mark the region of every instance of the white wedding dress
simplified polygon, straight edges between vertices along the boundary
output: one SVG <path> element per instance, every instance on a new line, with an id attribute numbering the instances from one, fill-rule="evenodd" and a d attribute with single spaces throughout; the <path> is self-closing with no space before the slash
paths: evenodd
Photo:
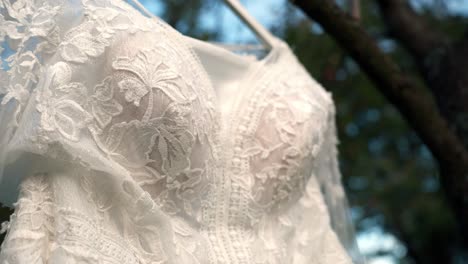
<path id="1" fill-rule="evenodd" d="M 123 0 L 2 0 L 0 4 L 2 53 L 0 124 L 0 201 L 16 210 L 2 228 L 7 232 L 0 253 L 0 264 L 74 264 L 95 263 L 104 264 L 157 263 L 192 264 L 224 263 L 269 264 L 328 264 L 365 263 L 357 249 L 338 169 L 334 106 L 331 95 L 311 78 L 286 44 L 279 39 L 266 57 L 258 58 L 236 54 L 215 45 L 184 36 L 156 17 L 148 17 Z"/>

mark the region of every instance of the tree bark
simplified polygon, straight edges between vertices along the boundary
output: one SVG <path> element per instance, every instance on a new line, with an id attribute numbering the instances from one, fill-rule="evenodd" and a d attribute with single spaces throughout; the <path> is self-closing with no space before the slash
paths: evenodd
<path id="1" fill-rule="evenodd" d="M 290 0 L 301 9 L 311 18 L 318 22 L 360 66 L 361 68 L 375 84 L 379 90 L 400 112 L 431 151 L 438 163 L 440 168 L 441 182 L 448 200 L 457 218 L 461 235 L 465 238 L 464 247 L 468 249 L 468 196 L 468 152 L 457 135 L 450 127 L 448 122 L 441 114 L 429 91 L 423 87 L 412 77 L 402 71 L 392 58 L 381 51 L 376 43 L 354 19 L 343 11 L 332 0 Z M 422 42 L 427 38 L 431 43 L 412 43 L 416 45 L 423 45 L 423 50 L 418 52 L 416 56 L 424 58 L 431 50 L 435 37 L 431 34 L 423 37 Z M 419 32 L 417 28 L 425 28 L 424 24 L 415 25 L 416 29 L 407 29 L 411 31 Z"/>
<path id="2" fill-rule="evenodd" d="M 377 0 L 385 22 L 390 33 L 396 40 L 411 53 L 428 87 L 432 90 L 442 114 L 449 122 L 453 131 L 458 134 L 466 149 L 468 149 L 468 33 L 462 39 L 455 41 L 450 41 L 446 35 L 430 26 L 424 18 L 413 11 L 406 0 Z"/>
<path id="3" fill-rule="evenodd" d="M 448 37 L 443 33 L 431 27 L 423 17 L 415 12 L 410 6 L 406 0 L 376 0 L 379 6 L 388 30 L 390 34 L 398 40 L 410 53 L 418 64 L 423 75 L 425 75 L 429 70 L 427 67 L 438 53 L 449 41 Z"/>

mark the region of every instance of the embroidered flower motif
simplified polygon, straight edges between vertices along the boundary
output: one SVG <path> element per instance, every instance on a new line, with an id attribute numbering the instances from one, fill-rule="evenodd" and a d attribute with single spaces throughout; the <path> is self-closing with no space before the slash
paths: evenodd
<path id="1" fill-rule="evenodd" d="M 94 21 L 88 21 L 79 26 L 75 28 L 70 32 L 68 32 L 60 46 L 60 53 L 63 59 L 70 62 L 84 63 L 91 57 L 97 57 L 103 53 L 106 47 L 110 45 L 110 40 L 106 38 L 99 34 L 93 35 L 88 31 L 84 31 L 83 28 L 95 26 Z"/>
<path id="2" fill-rule="evenodd" d="M 57 131 L 66 138 L 73 141 L 78 141 L 80 130 L 85 127 L 92 120 L 92 116 L 83 108 L 87 96 L 86 89 L 82 83 L 71 82 L 71 68 L 66 62 L 59 62 L 50 67 L 46 75 L 45 83 L 42 91 L 36 99 L 38 103 L 37 109 L 41 114 L 41 120 L 42 128 L 47 131 Z"/>
<path id="3" fill-rule="evenodd" d="M 134 228 L 134 233 L 130 236 L 130 240 L 137 245 L 139 245 L 148 255 L 148 253 L 152 255 L 152 260 L 159 262 L 149 262 L 152 263 L 164 263 L 166 256 L 161 241 L 160 227 L 157 224 L 157 222 L 151 221 L 149 214 L 142 214 L 143 210 L 138 210 L 137 214 L 131 217 L 132 225 Z"/>
<path id="4" fill-rule="evenodd" d="M 106 136 L 104 144 L 105 148 L 113 159 L 130 168 L 138 169 L 143 167 L 152 162 L 160 161 L 162 172 L 170 177 L 181 171 L 190 164 L 189 157 L 189 150 L 193 143 L 193 136 L 185 129 L 178 126 L 168 117 L 153 118 L 148 122 L 143 122 L 138 120 L 134 120 L 127 122 L 118 123 L 111 126 Z M 150 158 L 150 154 L 156 149 L 159 156 L 157 160 Z M 126 140 L 131 137 L 135 140 Z"/>
<path id="5" fill-rule="evenodd" d="M 5 90 L 0 92 L 0 94 L 5 94 L 5 95 L 2 101 L 2 105 L 6 104 L 12 99 L 17 100 L 20 104 L 24 105 L 29 97 L 30 93 L 29 86 L 37 82 L 37 77 L 31 72 L 34 72 L 38 61 L 37 57 L 31 52 L 26 52 L 16 57 L 9 57 L 11 69 L 7 73 L 3 71 L 1 79 Z M 21 82 L 13 82 L 14 78 L 9 76 L 21 76 Z"/>
<path id="6" fill-rule="evenodd" d="M 162 63 L 162 57 L 156 52 L 157 46 L 153 49 L 141 50 L 132 58 L 126 57 L 119 57 L 112 63 L 112 67 L 116 70 L 121 71 L 125 71 L 128 73 L 118 83 L 120 90 L 125 93 L 125 98 L 128 102 L 132 102 L 137 106 L 139 106 L 141 99 L 153 89 L 160 89 L 167 95 L 171 97 L 179 90 L 175 87 L 172 87 L 169 81 L 176 79 L 179 76 L 173 71 Z M 176 101 L 180 101 L 179 97 Z M 152 100 L 151 95 L 149 100 Z"/>
<path id="7" fill-rule="evenodd" d="M 205 196 L 209 190 L 210 185 L 204 184 L 203 177 L 206 173 L 204 169 L 190 169 L 188 168 L 174 176 L 167 175 L 165 178 L 165 189 L 159 193 L 157 195 L 154 200 L 157 206 L 168 215 L 175 215 L 179 213 L 182 213 L 192 217 L 198 221 L 201 221 L 202 217 L 201 212 L 198 207 L 202 202 L 203 204 L 201 197 Z"/>
<path id="8" fill-rule="evenodd" d="M 9 232 L 6 239 L 2 245 L 2 251 L 0 257 L 2 263 L 42 263 L 46 252 L 45 244 L 47 244 L 55 231 L 55 224 L 54 220 L 55 214 L 55 207 L 49 183 L 44 173 L 36 173 L 27 177 L 21 182 L 20 189 L 20 195 L 18 201 L 14 203 L 15 211 L 10 217 Z"/>
<path id="9" fill-rule="evenodd" d="M 164 263 L 164 261 L 167 257 L 163 249 L 161 242 L 161 236 L 160 232 L 161 226 L 157 222 L 161 219 L 157 219 L 158 215 L 155 211 L 154 208 L 155 203 L 147 192 L 142 192 L 135 187 L 134 183 L 125 180 L 122 184 L 122 188 L 129 197 L 135 201 L 134 205 L 126 209 L 129 211 L 122 215 L 126 226 L 130 228 L 124 234 L 134 245 L 138 245 L 147 254 L 148 260 L 155 261 L 147 263 Z"/>
<path id="10" fill-rule="evenodd" d="M 142 27 L 134 27 L 132 20 L 135 17 L 130 17 L 126 14 L 118 11 L 112 8 L 101 7 L 91 6 L 92 12 L 88 13 L 90 18 L 95 21 L 95 28 L 100 34 L 102 36 L 107 39 L 113 37 L 115 34 L 116 30 L 124 30 L 130 33 L 136 33 L 137 29 L 142 30 Z M 99 0 L 90 0 L 84 4 L 89 6 L 90 2 L 96 1 L 99 2 Z"/>
<path id="11" fill-rule="evenodd" d="M 121 161 L 128 166 L 135 169 L 141 168 L 151 162 L 156 163 L 160 173 L 172 177 L 189 166 L 189 154 L 195 138 L 189 131 L 189 123 L 191 112 L 189 99 L 180 91 L 183 87 L 178 74 L 161 61 L 163 52 L 158 49 L 163 47 L 156 47 L 149 49 L 140 50 L 132 57 L 122 56 L 118 57 L 113 61 L 112 66 L 115 71 L 113 75 L 115 82 L 123 94 L 125 100 L 139 107 L 143 97 L 148 96 L 148 102 L 143 117 L 138 121 L 134 120 L 128 123 L 114 124 L 109 131 L 109 136 L 105 144 L 115 159 Z M 155 95 L 155 90 L 157 90 L 169 99 L 170 103 L 166 106 L 158 106 L 160 115 L 154 118 L 153 102 Z M 138 143 L 129 145 L 121 142 L 123 138 L 132 137 L 138 139 Z M 148 158 L 150 154 L 155 155 L 153 159 Z"/>
<path id="12" fill-rule="evenodd" d="M 52 233 L 52 228 L 49 218 L 53 218 L 53 202 L 49 190 L 49 185 L 45 176 L 45 174 L 39 173 L 29 176 L 21 185 L 21 190 L 24 194 L 19 202 L 19 209 L 17 213 L 17 217 L 20 218 L 28 219 L 31 225 L 32 230 L 38 231 L 45 226 Z"/>
<path id="13" fill-rule="evenodd" d="M 153 149 L 154 143 L 158 134 L 157 127 L 154 127 L 152 124 L 144 123 L 138 120 L 131 120 L 133 121 L 113 124 L 107 132 L 103 143 L 104 147 L 104 150 L 108 152 L 110 157 L 128 168 L 134 168 L 136 169 L 141 168 L 153 161 L 149 156 Z"/>
<path id="14" fill-rule="evenodd" d="M 114 88 L 111 84 L 112 78 L 108 76 L 99 84 L 95 86 L 94 91 L 95 91 L 90 100 L 91 108 L 94 117 L 102 128 L 106 127 L 111 121 L 113 117 L 118 115 L 122 112 L 123 108 L 113 97 L 114 92 Z"/>
<path id="15" fill-rule="evenodd" d="M 155 204 L 164 212 L 169 215 L 174 215 L 180 212 L 181 210 L 176 204 L 170 195 L 169 189 L 168 191 L 167 189 L 163 191 L 156 197 L 155 202 Z"/>
<path id="16" fill-rule="evenodd" d="M 9 52 L 13 51 L 12 55 L 5 59 L 8 64 L 9 69 L 2 71 L 0 94 L 4 94 L 0 104 L 6 105 L 11 99 L 15 99 L 19 103 L 16 107 L 14 114 L 17 120 L 22 113 L 22 109 L 28 100 L 32 89 L 37 84 L 37 77 L 41 64 L 38 59 L 37 54 L 41 52 L 47 53 L 55 47 L 59 41 L 58 28 L 56 24 L 55 17 L 59 10 L 59 6 L 52 6 L 44 3 L 39 9 L 34 2 L 22 0 L 12 2 L 10 1 L 2 1 L 2 9 L 5 9 L 5 14 L 0 16 L 0 40 L 4 43 L 6 36 L 13 41 L 8 41 Z M 0 52 L 4 51 L 1 47 Z"/>
<path id="17" fill-rule="evenodd" d="M 8 1 L 1 1 L 4 3 L 9 15 L 13 19 L 5 22 L 5 26 L 2 28 L 11 39 L 22 39 L 25 41 L 34 36 L 47 37 L 56 30 L 56 24 L 54 18 L 61 6 L 43 6 L 36 9 L 34 5 L 31 1 L 19 0 L 12 4 Z"/>
<path id="18" fill-rule="evenodd" d="M 132 102 L 133 103 L 137 106 L 139 106 L 141 99 L 149 92 L 146 86 L 141 82 L 135 79 L 132 79 L 128 78 L 130 79 L 125 79 L 119 82 L 118 85 L 121 91 L 125 92 L 125 98 L 128 102 Z"/>
<path id="19" fill-rule="evenodd" d="M 250 186 L 253 201 L 263 208 L 270 210 L 278 210 L 297 200 L 305 191 L 306 182 L 309 178 L 310 158 L 315 156 L 318 144 L 322 137 L 327 115 L 324 105 L 314 100 L 310 94 L 301 95 L 301 89 L 292 89 L 285 83 L 279 83 L 278 88 L 272 91 L 262 113 L 260 129 L 255 132 L 255 138 L 246 139 L 243 150 L 239 150 L 241 157 L 250 161 L 250 167 L 256 169 L 251 176 L 253 182 Z M 249 183 L 245 180 L 236 180 L 241 183 Z"/>
<path id="20" fill-rule="evenodd" d="M 157 138 L 157 149 L 162 160 L 162 171 L 171 177 L 188 167 L 190 163 L 189 159 L 190 149 L 193 144 L 194 139 L 188 130 L 182 128 L 177 126 L 172 126 L 167 124 L 168 119 L 165 118 L 160 121 L 166 121 L 166 124 L 161 124 L 158 128 L 159 134 Z"/>
<path id="21" fill-rule="evenodd" d="M 98 176 L 99 172 L 90 172 L 80 175 L 80 182 L 81 186 L 86 193 L 86 197 L 92 204 L 96 206 L 97 211 L 99 212 L 101 217 L 105 217 L 107 211 L 115 205 L 114 203 L 115 199 L 114 194 L 116 193 L 110 193 L 97 191 L 100 186 L 104 188 L 105 187 L 99 179 L 105 178 L 103 175 L 99 175 Z"/>

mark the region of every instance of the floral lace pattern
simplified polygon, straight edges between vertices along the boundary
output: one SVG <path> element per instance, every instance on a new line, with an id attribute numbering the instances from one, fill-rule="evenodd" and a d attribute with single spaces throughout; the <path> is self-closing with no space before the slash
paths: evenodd
<path id="1" fill-rule="evenodd" d="M 332 219 L 329 214 L 335 209 L 346 210 L 340 202 L 345 199 L 337 166 L 335 112 L 331 95 L 310 77 L 286 45 L 278 39 L 278 48 L 250 78 L 232 111 L 231 120 L 224 125 L 213 85 L 197 56 L 179 33 L 158 19 L 145 17 L 123 0 L 38 1 L 28 0 L 1 0 L 0 39 L 6 44 L 4 54 L 8 51 L 7 64 L 2 68 L 0 97 L 3 109 L 0 120 L 9 123 L 0 144 L 2 157 L 10 155 L 18 160 L 29 152 L 46 160 L 30 166 L 27 175 L 0 175 L 4 177 L 22 177 L 21 188 L 0 254 L 0 264 L 49 263 L 198 263 L 247 263 L 252 264 L 353 263 L 342 240 L 333 228 L 348 219 Z M 9 165 L 8 172 L 15 171 L 16 161 L 1 163 Z M 322 190 L 331 191 L 335 201 L 323 196 Z"/>

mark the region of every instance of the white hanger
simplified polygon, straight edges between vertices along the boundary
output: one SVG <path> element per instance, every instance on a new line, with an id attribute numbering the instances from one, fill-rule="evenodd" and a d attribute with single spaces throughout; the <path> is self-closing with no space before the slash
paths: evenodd
<path id="1" fill-rule="evenodd" d="M 274 46 L 275 40 L 270 32 L 267 30 L 252 17 L 242 5 L 239 0 L 223 0 L 226 5 L 248 26 L 268 49 L 272 49 Z M 147 10 L 138 0 L 131 0 L 135 4 L 149 16 L 155 16 Z"/>
<path id="2" fill-rule="evenodd" d="M 257 35 L 263 43 L 269 49 L 273 48 L 275 41 L 271 33 L 267 30 L 252 17 L 248 11 L 244 8 L 239 0 L 223 0 L 237 16 L 241 18 L 244 23 L 246 23 L 249 28 Z"/>

